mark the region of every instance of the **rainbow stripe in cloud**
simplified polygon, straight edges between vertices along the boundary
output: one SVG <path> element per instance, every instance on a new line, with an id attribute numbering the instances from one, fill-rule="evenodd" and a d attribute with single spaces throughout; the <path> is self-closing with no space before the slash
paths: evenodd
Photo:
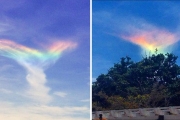
<path id="1" fill-rule="evenodd" d="M 50 88 L 44 84 L 48 81 L 46 79 L 46 75 L 44 72 L 44 67 L 56 61 L 65 50 L 70 49 L 71 49 L 77 46 L 77 44 L 72 42 L 66 41 L 59 41 L 54 43 L 48 47 L 43 51 L 41 51 L 34 49 L 21 45 L 9 40 L 0 40 L 0 55 L 3 56 L 10 58 L 15 60 L 26 69 L 27 72 L 26 79 L 29 84 L 29 86 L 27 90 L 24 91 L 27 93 L 27 97 L 34 101 L 35 102 L 41 103 L 45 104 L 50 102 L 52 100 L 52 96 L 50 95 L 49 94 Z"/>
<path id="2" fill-rule="evenodd" d="M 78 45 L 77 44 L 69 41 L 59 41 L 55 42 L 46 49 L 42 51 L 41 51 L 34 49 L 21 45 L 9 40 L 0 40 L 0 55 L 3 56 L 14 59 L 20 62 L 25 61 L 31 64 L 35 63 L 33 62 L 38 63 L 43 64 L 43 63 L 57 60 L 59 58 L 63 51 L 74 48 Z"/>
<path id="3" fill-rule="evenodd" d="M 154 53 L 156 48 L 157 48 L 159 53 L 162 53 L 171 52 L 170 50 L 170 46 L 176 43 L 177 41 L 178 43 L 178 35 L 176 34 L 174 34 L 165 30 L 161 30 L 156 28 L 157 29 L 145 30 L 138 30 L 137 28 L 136 32 L 134 31 L 133 30 L 130 34 L 129 32 L 130 35 L 126 36 L 124 35 L 120 35 L 120 37 L 137 45 L 141 46 L 142 49 L 148 52 Z"/>

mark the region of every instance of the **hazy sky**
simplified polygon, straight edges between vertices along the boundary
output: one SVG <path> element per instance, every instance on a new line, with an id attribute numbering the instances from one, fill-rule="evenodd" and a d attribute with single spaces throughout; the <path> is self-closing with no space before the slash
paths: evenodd
<path id="1" fill-rule="evenodd" d="M 0 72 L 0 119 L 5 120 L 23 120 L 27 119 L 32 120 L 89 120 L 89 98 L 90 58 L 89 52 L 90 42 L 89 37 L 90 33 L 89 28 L 90 15 L 89 14 L 90 5 L 89 0 L 10 0 L 0 0 L 0 65 L 1 63 Z"/>
<path id="2" fill-rule="evenodd" d="M 127 56 L 131 57 L 133 61 L 137 62 L 137 61 L 141 60 L 143 56 L 155 53 L 154 52 L 157 47 L 159 53 L 164 53 L 171 52 L 178 56 L 179 56 L 180 52 L 179 42 L 180 38 L 180 9 L 179 11 L 180 6 L 180 2 L 158 1 L 154 2 L 150 1 L 93 1 L 93 10 L 92 14 L 93 24 L 92 28 L 93 30 L 92 42 L 93 50 L 92 54 L 93 64 L 92 68 L 93 70 L 92 75 L 93 73 L 93 82 L 101 73 L 106 74 L 111 67 L 116 63 L 120 61 L 120 58 Z M 178 62 L 180 64 L 180 57 Z"/>

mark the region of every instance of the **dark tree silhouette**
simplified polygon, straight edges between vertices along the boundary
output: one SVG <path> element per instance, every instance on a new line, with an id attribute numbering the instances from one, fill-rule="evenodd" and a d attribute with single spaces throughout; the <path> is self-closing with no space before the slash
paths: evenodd
<path id="1" fill-rule="evenodd" d="M 143 107 L 152 107 L 180 105 L 179 101 L 180 99 L 180 67 L 175 63 L 178 57 L 171 53 L 163 54 L 157 54 L 158 50 L 156 48 L 156 53 L 149 56 L 144 57 L 141 61 L 137 62 L 133 62 L 130 57 L 122 57 L 119 63 L 115 63 L 113 67 L 109 69 L 108 73 L 99 75 L 95 82 L 93 82 L 92 89 L 93 89 L 92 94 L 93 100 L 93 110 L 112 109 L 134 108 Z M 115 99 L 119 99 L 119 103 L 115 100 Z M 120 107 L 114 107 L 118 105 Z"/>

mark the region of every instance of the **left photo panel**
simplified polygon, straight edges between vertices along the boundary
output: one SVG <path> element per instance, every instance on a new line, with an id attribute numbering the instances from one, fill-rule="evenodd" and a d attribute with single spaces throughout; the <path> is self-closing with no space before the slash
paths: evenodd
<path id="1" fill-rule="evenodd" d="M 1 0 L 0 3 L 0 65 L 1 63 L 0 72 L 0 120 L 77 120 L 90 120 L 90 41 L 90 1 L 88 0 L 41 0 L 7 0 L 9 1 Z"/>

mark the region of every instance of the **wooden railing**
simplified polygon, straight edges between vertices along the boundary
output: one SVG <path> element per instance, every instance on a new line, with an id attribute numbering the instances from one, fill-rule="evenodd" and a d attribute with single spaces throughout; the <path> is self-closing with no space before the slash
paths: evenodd
<path id="1" fill-rule="evenodd" d="M 96 111 L 92 112 L 92 119 L 95 120 L 180 120 L 180 106 L 173 106 L 171 107 L 166 107 L 152 108 L 148 108 L 130 109 L 119 110 L 101 111 Z"/>

